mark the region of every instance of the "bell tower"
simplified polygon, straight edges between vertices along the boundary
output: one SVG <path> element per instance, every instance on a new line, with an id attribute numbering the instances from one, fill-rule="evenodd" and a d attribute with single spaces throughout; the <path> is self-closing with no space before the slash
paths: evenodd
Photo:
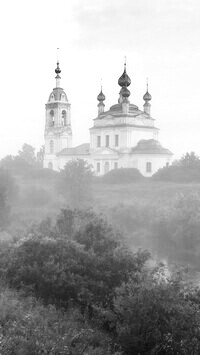
<path id="1" fill-rule="evenodd" d="M 61 71 L 59 65 L 59 61 L 57 61 L 57 66 L 55 70 L 56 76 L 56 86 L 51 93 L 45 107 L 46 112 L 45 129 L 44 135 L 45 143 L 44 168 L 50 168 L 55 170 L 59 170 L 57 155 L 57 153 L 61 151 L 66 148 L 71 148 L 72 144 L 71 114 L 71 106 L 69 102 L 66 94 L 59 84 L 61 79 L 60 75 Z"/>

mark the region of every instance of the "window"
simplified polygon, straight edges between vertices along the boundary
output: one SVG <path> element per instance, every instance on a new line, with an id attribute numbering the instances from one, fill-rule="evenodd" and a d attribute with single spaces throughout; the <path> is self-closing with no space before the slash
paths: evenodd
<path id="1" fill-rule="evenodd" d="M 62 112 L 62 121 L 64 126 L 68 125 L 67 124 L 67 121 L 66 112 L 64 109 Z"/>
<path id="2" fill-rule="evenodd" d="M 54 143 L 52 139 L 50 142 L 50 154 L 53 154 L 54 152 Z"/>
<path id="3" fill-rule="evenodd" d="M 118 169 L 118 162 L 115 162 L 114 165 L 114 169 Z"/>
<path id="4" fill-rule="evenodd" d="M 115 135 L 115 147 L 118 147 L 119 145 L 119 135 Z"/>
<path id="5" fill-rule="evenodd" d="M 97 173 L 100 173 L 100 162 L 97 162 Z"/>
<path id="6" fill-rule="evenodd" d="M 105 174 L 109 172 L 109 162 L 105 162 L 104 167 L 104 172 Z"/>
<path id="7" fill-rule="evenodd" d="M 106 135 L 106 147 L 109 147 L 109 135 Z"/>
<path id="8" fill-rule="evenodd" d="M 50 117 L 49 124 L 50 126 L 54 126 L 54 112 L 52 109 L 50 112 Z"/>
<path id="9" fill-rule="evenodd" d="M 101 147 L 101 136 L 97 136 L 97 147 Z"/>
<path id="10" fill-rule="evenodd" d="M 147 162 L 146 165 L 146 171 L 147 173 L 151 173 L 152 171 L 152 163 L 151 162 Z"/>

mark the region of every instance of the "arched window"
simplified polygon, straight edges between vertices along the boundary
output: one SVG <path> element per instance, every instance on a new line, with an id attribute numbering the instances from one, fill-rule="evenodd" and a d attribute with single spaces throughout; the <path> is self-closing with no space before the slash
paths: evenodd
<path id="1" fill-rule="evenodd" d="M 104 167 L 104 172 L 105 174 L 109 172 L 109 162 L 105 162 Z"/>
<path id="2" fill-rule="evenodd" d="M 51 110 L 50 113 L 49 126 L 54 126 L 54 110 Z"/>
<path id="3" fill-rule="evenodd" d="M 51 170 L 53 169 L 53 165 L 52 162 L 49 162 L 48 165 L 48 169 L 52 169 Z"/>
<path id="4" fill-rule="evenodd" d="M 67 121 L 66 112 L 64 109 L 62 112 L 62 121 L 64 126 L 68 125 L 67 124 Z"/>
<path id="5" fill-rule="evenodd" d="M 50 154 L 53 154 L 54 152 L 54 143 L 52 139 L 50 142 Z"/>

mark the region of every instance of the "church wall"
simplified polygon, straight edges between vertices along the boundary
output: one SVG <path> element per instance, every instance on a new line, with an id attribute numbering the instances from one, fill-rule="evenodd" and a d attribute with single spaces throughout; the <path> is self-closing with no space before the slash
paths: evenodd
<path id="1" fill-rule="evenodd" d="M 168 155 L 150 154 L 144 155 L 140 154 L 132 156 L 132 158 L 134 161 L 136 157 L 137 159 L 137 167 L 141 174 L 147 177 L 149 177 L 153 175 L 156 171 L 170 163 L 170 158 L 172 157 Z M 149 172 L 147 172 L 147 163 L 151 163 L 151 171 Z"/>
<path id="2" fill-rule="evenodd" d="M 86 161 L 93 166 L 94 173 L 98 176 L 102 175 L 111 170 L 121 168 L 136 168 L 140 171 L 143 176 L 149 177 L 153 175 L 157 170 L 167 165 L 170 161 L 170 155 L 148 154 L 138 154 L 132 155 L 128 154 L 124 154 L 121 156 L 112 155 L 110 154 L 101 156 L 97 154 L 93 154 L 88 156 L 84 155 L 72 156 L 62 156 L 58 157 L 55 155 L 51 155 L 45 156 L 44 167 L 48 168 L 51 162 L 53 166 L 53 169 L 59 171 L 63 169 L 67 162 L 78 159 L 82 159 Z M 150 164 L 150 172 L 147 171 L 147 164 Z"/>
<path id="3" fill-rule="evenodd" d="M 101 147 L 105 147 L 106 145 L 106 135 L 109 135 L 109 147 L 117 150 L 130 148 L 136 146 L 138 142 L 142 139 L 157 139 L 157 129 L 153 128 L 147 128 L 143 127 L 139 128 L 135 127 L 117 127 L 111 126 L 113 127 L 105 127 L 100 129 L 90 130 L 90 138 L 91 150 L 95 150 L 98 149 L 97 144 L 97 137 L 100 136 L 101 138 Z M 119 144 L 116 148 L 115 143 L 115 135 L 119 135 Z"/>

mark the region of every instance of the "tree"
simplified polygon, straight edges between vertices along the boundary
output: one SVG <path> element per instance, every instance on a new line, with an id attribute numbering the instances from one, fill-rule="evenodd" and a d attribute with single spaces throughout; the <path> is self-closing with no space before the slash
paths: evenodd
<path id="1" fill-rule="evenodd" d="M 174 162 L 173 165 L 176 166 L 188 168 L 200 168 L 200 159 L 198 155 L 197 155 L 193 152 L 189 153 L 187 152 L 186 154 L 181 157 L 181 159 Z"/>
<path id="2" fill-rule="evenodd" d="M 189 153 L 184 154 L 181 159 L 174 161 L 172 165 L 164 167 L 165 168 L 160 169 L 154 174 L 152 178 L 155 180 L 167 181 L 182 182 L 199 182 L 200 180 L 200 158 L 193 152 Z"/>
<path id="3" fill-rule="evenodd" d="M 0 229 L 2 230 L 7 226 L 10 219 L 10 206 L 9 206 L 5 192 L 1 191 L 0 192 Z"/>
<path id="4" fill-rule="evenodd" d="M 66 196 L 70 205 L 73 207 L 77 207 L 79 208 L 87 204 L 90 200 L 92 196 L 92 177 L 93 173 L 92 172 L 91 167 L 86 161 L 81 159 L 72 160 L 67 163 L 64 168 L 61 172 L 61 177 L 60 182 L 58 187 L 60 192 Z"/>
<path id="5" fill-rule="evenodd" d="M 169 273 L 165 266 L 161 264 L 154 269 L 139 274 L 137 279 L 131 277 L 128 283 L 124 283 L 116 292 L 115 307 L 115 313 L 117 313 L 117 334 L 118 340 L 126 355 L 139 354 L 191 354 L 198 355 L 200 351 L 200 310 L 199 305 L 188 295 L 192 295 L 193 291 L 186 287 L 180 276 L 182 274 L 175 272 Z"/>
<path id="6" fill-rule="evenodd" d="M 30 166 L 34 166 L 36 162 L 35 152 L 35 148 L 28 144 L 24 143 L 22 147 L 22 150 L 20 151 L 18 151 L 18 156 L 28 163 Z"/>
<path id="7" fill-rule="evenodd" d="M 0 167 L 0 193 L 3 193 L 8 201 L 9 203 L 14 201 L 16 199 L 18 192 L 18 187 L 16 183 L 15 179 L 10 171 L 2 167 Z"/>
<path id="8" fill-rule="evenodd" d="M 67 307 L 70 302 L 80 306 L 82 310 L 90 309 L 90 315 L 95 307 L 105 308 L 112 307 L 115 288 L 121 285 L 122 282 L 127 282 L 130 272 L 136 273 L 140 271 L 148 258 L 149 254 L 145 252 L 141 252 L 134 254 L 121 244 L 118 236 L 107 223 L 100 218 L 87 212 L 84 219 L 82 210 L 78 216 L 78 211 L 74 211 L 74 215 L 68 210 L 62 212 L 58 219 L 58 224 L 54 227 L 47 221 L 38 228 L 32 230 L 29 237 L 15 248 L 7 259 L 7 264 L 4 270 L 5 276 L 10 285 L 19 288 L 23 287 L 33 291 L 36 296 L 43 299 L 44 301 Z M 78 227 L 76 223 L 79 219 Z M 4 260 L 3 255 L 0 259 Z"/>
<path id="9" fill-rule="evenodd" d="M 40 167 L 42 168 L 43 167 L 43 163 L 45 150 L 44 145 L 43 145 L 37 153 L 36 157 L 36 161 L 39 168 Z"/>

